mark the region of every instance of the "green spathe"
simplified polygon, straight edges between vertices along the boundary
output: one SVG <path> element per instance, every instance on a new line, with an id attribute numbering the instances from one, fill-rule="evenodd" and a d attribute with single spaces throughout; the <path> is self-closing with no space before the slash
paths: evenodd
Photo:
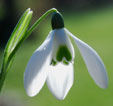
<path id="1" fill-rule="evenodd" d="M 53 60 L 52 58 L 51 65 L 55 66 L 57 63 L 54 59 Z"/>

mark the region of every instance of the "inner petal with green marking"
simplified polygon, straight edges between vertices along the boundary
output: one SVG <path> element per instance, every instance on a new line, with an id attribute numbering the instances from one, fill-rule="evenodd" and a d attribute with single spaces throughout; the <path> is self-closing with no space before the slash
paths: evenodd
<path id="1" fill-rule="evenodd" d="M 72 57 L 71 53 L 67 47 L 66 45 L 60 45 L 60 46 L 57 51 L 56 54 L 56 55 L 55 59 L 52 59 L 51 63 L 53 66 L 57 64 L 57 62 L 61 62 L 66 65 L 68 65 L 69 62 L 72 61 Z"/>

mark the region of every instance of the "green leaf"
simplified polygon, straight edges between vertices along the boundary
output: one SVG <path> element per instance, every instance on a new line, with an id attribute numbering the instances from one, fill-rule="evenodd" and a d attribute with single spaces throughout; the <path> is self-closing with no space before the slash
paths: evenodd
<path id="1" fill-rule="evenodd" d="M 11 35 L 11 36 L 6 46 L 4 53 L 4 57 L 3 61 L 4 67 L 8 64 L 6 64 L 8 60 L 9 62 L 13 56 L 14 56 L 17 50 L 16 48 L 17 48 L 16 46 L 19 44 L 19 45 L 23 42 L 21 42 L 24 37 L 27 30 L 32 17 L 32 11 L 29 10 L 31 9 L 27 9 L 20 19 L 15 28 Z M 16 49 L 16 51 L 14 50 Z"/>
<path id="2" fill-rule="evenodd" d="M 32 11 L 29 10 L 31 9 L 27 9 L 22 16 L 14 29 L 14 30 L 11 35 L 11 36 L 8 41 L 8 42 L 4 51 L 4 55 L 3 59 L 2 66 L 0 73 L 0 92 L 4 81 L 9 69 L 10 69 L 11 66 L 13 62 L 14 57 L 18 49 L 21 45 L 24 40 L 25 36 L 26 33 L 30 23 L 32 16 Z"/>

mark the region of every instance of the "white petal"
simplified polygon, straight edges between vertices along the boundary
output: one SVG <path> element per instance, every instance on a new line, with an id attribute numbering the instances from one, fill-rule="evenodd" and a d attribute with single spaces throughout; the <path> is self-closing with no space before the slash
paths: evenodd
<path id="1" fill-rule="evenodd" d="M 53 42 L 53 48 L 54 46 L 53 50 L 54 52 L 53 53 L 53 57 L 57 55 L 56 54 L 58 50 L 61 45 L 66 45 L 72 55 L 72 59 L 74 59 L 75 56 L 74 49 L 71 42 L 64 29 L 65 28 L 60 28 L 62 29 L 57 29 L 53 30 L 55 31 L 55 34 Z"/>
<path id="2" fill-rule="evenodd" d="M 72 86 L 73 82 L 73 78 L 74 80 L 73 75 L 74 75 L 73 70 L 73 65 L 71 63 L 68 65 L 64 65 L 60 63 L 55 66 L 51 66 L 49 74 L 47 78 L 47 83 L 48 87 L 52 93 L 57 99 L 62 100 L 64 99 Z"/>
<path id="3" fill-rule="evenodd" d="M 83 58 L 85 62 L 89 72 L 92 77 L 97 85 L 102 88 L 107 88 L 108 84 L 108 79 L 106 71 L 104 64 L 99 56 L 94 49 L 93 49 L 87 44 L 76 37 L 72 34 L 66 29 L 65 29 L 68 34 L 75 40 L 75 42 L 77 45 Z"/>
<path id="4" fill-rule="evenodd" d="M 51 53 L 53 37 L 54 31 L 52 31 L 44 42 L 34 53 L 29 61 L 29 63 L 27 65 L 26 72 L 25 70 L 24 77 L 24 86 L 29 97 L 30 96 L 34 96 L 40 91 L 44 84 L 48 74 L 49 69 L 48 71 L 48 67 L 49 67 L 51 61 L 51 57 L 52 53 Z"/>

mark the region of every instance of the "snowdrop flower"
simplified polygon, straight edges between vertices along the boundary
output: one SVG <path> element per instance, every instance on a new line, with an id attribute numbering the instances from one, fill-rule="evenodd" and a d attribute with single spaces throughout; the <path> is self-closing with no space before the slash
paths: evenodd
<path id="1" fill-rule="evenodd" d="M 64 24 L 62 16 L 58 13 L 55 13 L 52 18 L 52 29 L 53 29 L 49 34 L 45 41 L 43 43 L 34 53 L 28 63 L 24 76 L 24 86 L 29 97 L 30 96 L 34 96 L 39 93 L 42 88 L 43 87 L 45 82 L 46 82 L 49 89 L 52 93 L 57 99 L 63 100 L 66 96 L 73 84 L 74 78 L 74 70 L 73 66 L 74 60 L 74 51 L 73 46 L 69 38 L 69 36 L 73 38 L 75 42 L 75 43 L 80 51 L 81 54 L 87 67 L 88 71 L 95 82 L 100 88 L 106 88 L 108 85 L 108 80 L 106 70 L 104 65 L 101 59 L 94 49 L 93 49 L 87 44 L 75 36 L 65 28 L 64 29 Z"/>

